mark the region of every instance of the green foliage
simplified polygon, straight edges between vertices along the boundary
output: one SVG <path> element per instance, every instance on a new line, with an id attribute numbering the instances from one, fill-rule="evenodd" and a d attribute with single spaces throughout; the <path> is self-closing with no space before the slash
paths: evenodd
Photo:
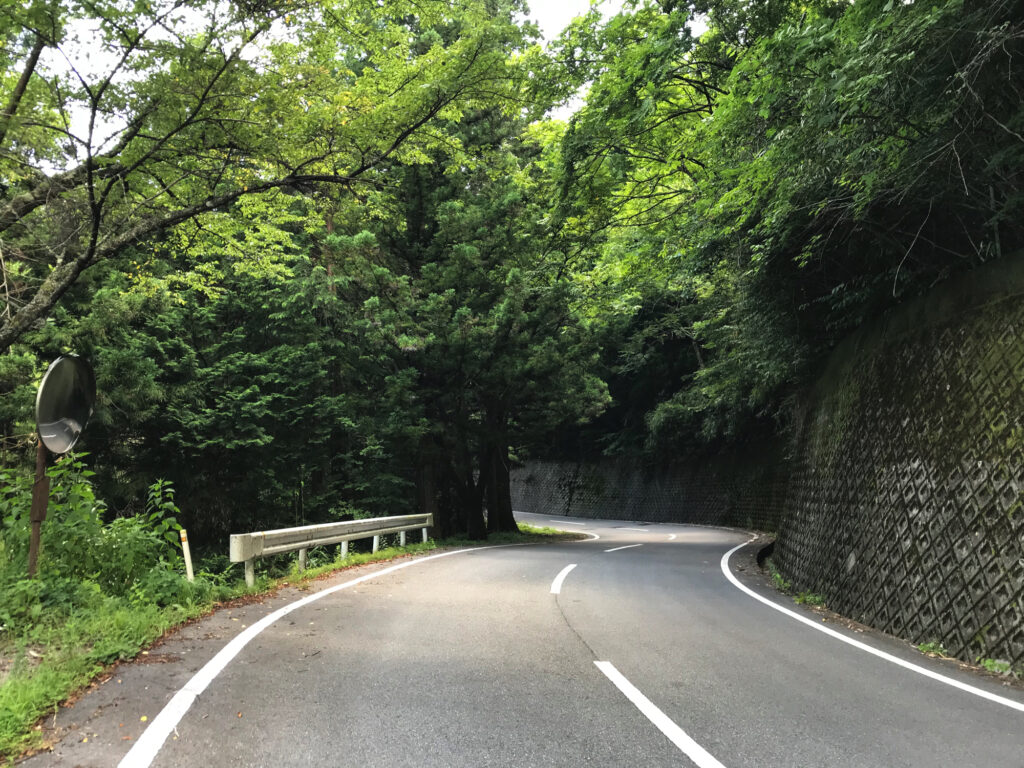
<path id="1" fill-rule="evenodd" d="M 813 606 L 825 606 L 825 597 L 819 594 L 807 591 L 803 591 L 796 595 L 794 599 L 796 603 Z"/>
<path id="2" fill-rule="evenodd" d="M 772 580 L 776 588 L 781 591 L 788 593 L 792 587 L 791 583 L 784 578 L 777 568 L 773 560 L 770 558 L 765 561 L 765 565 Z"/>
<path id="3" fill-rule="evenodd" d="M 92 583 L 105 594 L 125 596 L 155 567 L 177 562 L 178 524 L 168 513 L 176 513 L 170 484 L 158 480 L 150 490 L 150 509 L 146 515 L 116 518 L 106 524 L 102 519 L 107 506 L 97 498 L 91 479 L 94 473 L 84 467 L 83 454 L 69 454 L 46 470 L 50 481 L 50 498 L 47 518 L 43 525 L 39 572 L 54 590 L 43 603 L 77 605 L 82 595 L 74 589 L 67 593 L 67 601 L 62 600 L 67 584 Z M 24 572 L 28 549 L 31 482 L 27 476 L 10 469 L 0 471 L 4 491 L 0 495 L 0 512 L 3 516 L 2 550 L 4 557 L 0 577 L 16 591 L 9 598 L 17 603 L 17 589 L 35 589 L 17 581 Z"/>
<path id="4" fill-rule="evenodd" d="M 130 658 L 172 626 L 207 610 L 209 602 L 186 608 L 179 605 L 163 610 L 152 604 L 125 601 L 120 598 L 105 597 L 86 583 L 83 587 L 92 592 L 90 603 L 79 601 L 74 612 L 58 617 L 46 612 L 47 621 L 35 623 L 13 641 L 0 634 L 0 654 L 14 662 L 0 686 L 0 758 L 13 757 L 38 737 L 29 728 L 42 715 L 50 711 L 76 690 L 88 684 L 105 665 L 118 660 Z M 52 591 L 47 586 L 41 593 Z"/>
<path id="5" fill-rule="evenodd" d="M 229 593 L 221 578 L 201 571 L 195 582 L 189 583 L 179 569 L 175 496 L 169 483 L 159 480 L 150 487 L 147 513 L 105 521 L 106 505 L 95 494 L 92 472 L 85 467 L 84 454 L 68 454 L 47 469 L 51 491 L 48 515 L 43 524 L 38 577 L 25 579 L 31 499 L 31 477 L 11 467 L 0 471 L 0 657 L 12 663 L 0 687 L 0 755 L 12 756 L 27 742 L 26 732 L 33 721 L 95 675 L 103 665 L 132 656 L 174 624 L 207 609 L 212 601 Z"/>
<path id="6" fill-rule="evenodd" d="M 32 354 L 25 350 L 19 349 L 10 354 L 0 355 L 0 442 L 0 465 L 7 465 L 22 443 L 23 439 L 31 429 L 29 425 L 33 417 L 31 410 L 34 396 L 32 382 L 39 365 Z"/>
<path id="7" fill-rule="evenodd" d="M 167 605 L 180 596 L 182 579 L 175 569 L 180 565 L 176 551 L 179 527 L 171 514 L 176 512 L 171 486 L 160 480 L 151 487 L 148 514 L 115 519 L 106 524 L 102 518 L 106 505 L 96 497 L 82 454 L 70 454 L 46 470 L 52 487 L 48 515 L 43 527 L 38 580 L 25 580 L 31 499 L 31 479 L 13 470 L 0 470 L 3 487 L 0 504 L 4 527 L 0 536 L 0 631 L 20 635 L 37 623 L 58 620 L 95 605 L 104 596 L 125 597 L 145 593 L 148 601 Z M 161 583 L 159 574 L 168 574 Z"/>
<path id="8" fill-rule="evenodd" d="M 335 184 L 353 195 L 358 184 L 372 190 L 391 163 L 419 164 L 438 151 L 462 155 L 444 128 L 467 112 L 497 102 L 511 111 L 527 74 L 515 55 L 529 46 L 529 30 L 512 23 L 516 3 L 419 1 L 294 3 L 287 0 L 226 8 L 200 0 L 143 3 L 115 0 L 99 6 L 88 3 L 35 3 L 0 14 L 5 60 L 17 65 L 0 80 L 9 114 L 0 125 L 0 227 L 15 283 L 0 328 L 0 350 L 5 350 L 50 313 L 88 267 L 112 262 L 183 224 L 203 230 L 206 256 L 218 261 L 197 284 L 208 285 L 233 268 L 254 275 L 280 274 L 271 258 L 289 245 L 276 226 L 263 226 L 257 195 L 323 184 Z M 256 225 L 247 231 L 220 212 L 236 203 L 249 212 Z M 37 63 L 46 49 L 59 49 L 68 66 L 51 70 Z"/>
<path id="9" fill-rule="evenodd" d="M 552 95 L 531 83 L 529 67 L 548 67 L 516 2 L 341 4 L 329 13 L 272 3 L 248 19 L 220 16 L 188 36 L 147 44 L 145 20 L 166 10 L 160 5 L 133 10 L 117 2 L 100 9 L 73 5 L 52 21 L 72 60 L 78 53 L 63 21 L 94 16 L 100 48 L 124 55 L 118 83 L 94 103 L 77 83 L 66 84 L 63 102 L 29 65 L 34 97 L 19 108 L 65 110 L 82 98 L 96 114 L 116 113 L 128 121 L 94 157 L 109 175 L 93 174 L 54 144 L 62 187 L 50 189 L 25 179 L 22 198 L 0 199 L 0 232 L 10 226 L 19 269 L 27 270 L 0 345 L 19 338 L 37 368 L 46 358 L 72 348 L 95 362 L 100 400 L 83 444 L 95 454 L 96 482 L 118 517 L 140 514 L 149 484 L 165 476 L 185 501 L 169 515 L 189 526 L 200 549 L 232 531 L 315 522 L 352 511 L 381 516 L 432 504 L 442 528 L 481 527 L 486 504 L 492 528 L 512 525 L 507 488 L 510 449 L 543 440 L 550 430 L 591 417 L 608 402 L 604 384 L 591 370 L 597 349 L 571 307 L 578 298 L 567 263 L 579 227 L 556 232 L 547 222 L 557 186 L 557 126 L 527 127 L 522 116 L 544 112 Z M 66 241 L 62 265 L 49 270 L 57 246 L 30 228 L 35 218 L 57 214 L 60 196 L 93 196 L 97 239 Z M 27 389 L 30 367 L 13 368 L 12 385 Z M 128 22 L 141 36 L 135 44 L 114 33 Z M 134 542 L 137 523 L 124 522 L 117 540 Z M 26 136 L 27 123 L 16 114 L 9 138 Z M 220 52 L 257 47 L 260 61 Z M 27 331 L 25 323 L 48 314 L 52 321 Z M 433 493 L 414 485 L 431 476 Z M 28 199 L 46 192 L 51 206 Z M 28 166 L 39 159 L 21 145 Z"/>
<path id="10" fill-rule="evenodd" d="M 150 486 L 146 505 L 147 521 L 153 533 L 176 547 L 180 547 L 180 534 L 181 527 L 177 522 L 174 516 L 181 513 L 174 501 L 174 491 L 172 483 L 163 479 L 159 479 Z"/>
<path id="11" fill-rule="evenodd" d="M 559 52 L 567 67 L 595 80 L 583 110 L 574 117 L 562 145 L 560 217 L 588 233 L 597 258 L 578 275 L 596 323 L 604 328 L 605 364 L 617 405 L 601 426 L 606 452 L 694 450 L 694 436 L 709 446 L 767 428 L 787 429 L 802 387 L 812 379 L 823 356 L 851 329 L 897 302 L 1024 244 L 1020 219 L 1007 213 L 1021 202 L 1022 103 L 1006 95 L 1024 81 L 1017 54 L 1021 37 L 1020 4 L 1014 0 L 977 4 L 948 0 L 909 3 L 743 2 L 715 0 L 690 4 L 633 3 L 603 25 L 594 13 L 565 33 Z M 705 12 L 710 31 L 696 41 L 686 30 L 690 12 Z"/>
<path id="12" fill-rule="evenodd" d="M 1010 662 L 988 658 L 980 657 L 975 661 L 983 668 L 989 672 L 1000 675 L 1009 675 L 1012 671 L 1012 666 Z"/>
<path id="13" fill-rule="evenodd" d="M 916 646 L 919 651 L 926 654 L 942 656 L 944 657 L 948 655 L 947 650 L 941 642 L 931 641 L 921 643 Z"/>
<path id="14" fill-rule="evenodd" d="M 457 517 L 474 518 L 489 481 L 472 479 L 537 451 L 673 453 L 704 448 L 789 424 L 800 391 L 837 339 L 893 303 L 1024 244 L 1019 217 L 1022 107 L 1015 98 L 1021 9 L 1014 0 L 979 5 L 947 0 L 908 3 L 703 0 L 669 4 L 639 0 L 605 21 L 595 9 L 572 23 L 548 55 L 532 44 L 531 26 L 517 23 L 518 3 L 432 2 L 387 7 L 361 2 L 318 11 L 273 3 L 246 18 L 228 14 L 188 35 L 147 45 L 145 24 L 166 11 L 163 5 L 44 6 L 4 14 L 10 61 L 26 62 L 29 86 L 3 131 L 5 282 L 15 311 L 4 338 L 24 342 L 0 363 L 0 424 L 13 450 L 28 428 L 31 381 L 50 355 L 75 348 L 96 360 L 102 401 L 90 431 L 101 487 L 117 512 L 136 513 L 149 483 L 166 474 L 189 501 L 181 514 L 204 540 L 241 525 L 325 519 L 346 505 L 375 514 L 409 507 L 427 456 Z M 91 16 L 100 47 L 125 59 L 97 104 L 69 77 L 43 79 L 26 58 L 43 28 L 74 57 L 76 20 Z M 80 135 L 84 163 L 52 131 L 79 101 L 98 114 L 123 116 L 108 143 Z M 588 82 L 587 105 L 568 123 L 524 122 Z M 91 240 L 64 218 L 90 198 L 98 236 Z M 261 59 L 228 55 L 229 43 L 259 48 Z M 695 13 L 710 25 L 699 39 L 691 33 Z M 120 33 L 125 23 L 143 35 L 135 44 Z M 59 182 L 28 171 L 58 168 Z"/>

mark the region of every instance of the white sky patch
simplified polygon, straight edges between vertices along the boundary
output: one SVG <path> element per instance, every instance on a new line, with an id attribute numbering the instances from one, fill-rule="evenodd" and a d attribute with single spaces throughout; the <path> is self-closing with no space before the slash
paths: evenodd
<path id="1" fill-rule="evenodd" d="M 557 38 L 565 27 L 576 17 L 584 15 L 589 11 L 591 4 L 589 0 L 560 0 L 553 2 L 542 0 L 534 0 L 528 17 L 537 23 L 546 42 L 550 42 Z M 622 5 L 622 0 L 607 0 L 599 5 L 603 16 L 606 19 L 618 12 Z"/>
<path id="2" fill-rule="evenodd" d="M 545 42 L 549 44 L 559 36 L 572 20 L 587 13 L 591 6 L 590 0 L 534 0 L 526 17 L 538 24 Z M 549 111 L 549 117 L 560 120 L 567 120 L 584 105 L 586 87 L 566 103 Z M 622 10 L 623 0 L 605 0 L 597 4 L 605 21 Z M 691 32 L 695 38 L 702 35 L 708 30 L 705 18 L 697 17 L 690 22 Z"/>

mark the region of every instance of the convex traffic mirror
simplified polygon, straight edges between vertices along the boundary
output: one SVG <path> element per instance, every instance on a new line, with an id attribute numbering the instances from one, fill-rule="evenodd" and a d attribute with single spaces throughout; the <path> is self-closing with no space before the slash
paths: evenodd
<path id="1" fill-rule="evenodd" d="M 65 454 L 73 448 L 93 411 L 96 395 L 96 384 L 92 368 L 84 359 L 71 355 L 60 357 L 50 365 L 39 387 L 36 402 L 36 420 L 40 438 L 47 449 L 54 454 Z"/>

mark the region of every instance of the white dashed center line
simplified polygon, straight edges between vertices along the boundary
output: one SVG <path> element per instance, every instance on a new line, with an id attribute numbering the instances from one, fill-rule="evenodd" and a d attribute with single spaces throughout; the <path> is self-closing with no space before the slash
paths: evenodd
<path id="1" fill-rule="evenodd" d="M 595 661 L 594 663 L 623 694 L 675 745 L 699 768 L 726 768 L 721 763 L 695 741 L 621 674 L 610 662 Z"/>
<path id="2" fill-rule="evenodd" d="M 555 595 L 560 594 L 561 588 L 564 581 L 567 576 L 578 564 L 570 564 L 563 569 L 555 578 L 551 585 L 550 593 Z"/>

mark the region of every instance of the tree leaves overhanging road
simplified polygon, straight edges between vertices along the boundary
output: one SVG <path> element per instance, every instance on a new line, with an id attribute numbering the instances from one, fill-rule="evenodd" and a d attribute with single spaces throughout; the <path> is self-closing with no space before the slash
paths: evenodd
<path id="1" fill-rule="evenodd" d="M 575 20 L 552 46 L 542 48 L 520 2 L 115 2 L 102 4 L 37 2 L 0 11 L 4 92 L 0 125 L 1 421 L 7 464 L 25 456 L 31 386 L 50 357 L 70 350 L 91 356 L 99 373 L 100 409 L 86 441 L 102 492 L 122 513 L 137 508 L 144 488 L 160 475 L 176 482 L 185 521 L 209 532 L 418 508 L 437 512 L 441 529 L 479 536 L 509 526 L 508 467 L 528 455 L 676 454 L 788 428 L 791 403 L 830 349 L 865 318 L 988 261 L 1019 252 L 1023 121 L 1021 2 L 741 2 L 632 2 L 606 19 L 596 10 Z M 587 101 L 567 123 L 543 117 L 548 109 L 581 87 Z"/>

